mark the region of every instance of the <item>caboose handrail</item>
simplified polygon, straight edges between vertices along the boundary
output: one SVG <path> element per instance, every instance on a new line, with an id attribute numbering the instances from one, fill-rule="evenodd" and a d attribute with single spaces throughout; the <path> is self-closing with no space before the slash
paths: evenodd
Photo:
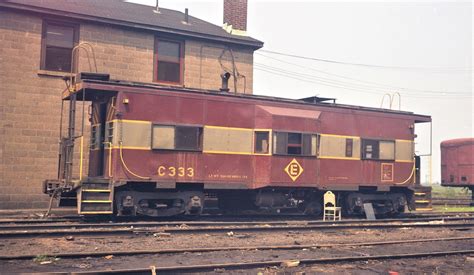
<path id="1" fill-rule="evenodd" d="M 384 100 L 386 96 L 388 96 L 389 104 L 389 108 L 391 109 L 392 96 L 388 93 L 385 93 L 382 98 L 382 99 L 380 107 L 381 109 L 383 106 Z"/>
<path id="2" fill-rule="evenodd" d="M 148 180 L 151 178 L 149 177 L 145 177 L 138 175 L 130 170 L 126 164 L 123 157 L 123 150 L 122 141 L 120 141 L 119 144 L 119 149 L 120 159 L 122 163 L 123 166 L 127 172 L 136 177 L 140 179 Z"/>
<path id="3" fill-rule="evenodd" d="M 389 105 L 389 109 L 392 110 L 394 100 L 396 95 L 398 95 L 398 110 L 401 111 L 401 94 L 399 92 L 395 92 L 391 94 L 387 93 L 385 93 L 382 98 L 381 105 L 380 103 L 380 108 L 384 107 L 383 106 L 384 101 L 386 96 L 388 96 Z"/>
<path id="4" fill-rule="evenodd" d="M 393 183 L 397 185 L 401 185 L 405 184 L 411 180 L 414 175 L 416 168 L 416 162 L 417 161 L 413 160 L 413 167 L 410 174 L 407 179 L 402 182 L 395 183 Z"/>
<path id="5" fill-rule="evenodd" d="M 89 50 L 91 52 L 94 64 L 95 71 L 96 73 L 98 72 L 96 59 L 95 52 L 93 47 L 90 43 L 86 42 L 81 42 L 72 49 L 71 60 L 71 65 L 70 84 L 71 86 L 74 90 L 75 84 L 74 86 L 75 79 L 73 82 L 73 76 L 74 72 L 77 72 L 76 62 L 75 61 L 79 59 L 79 56 L 78 56 L 80 49 L 84 50 L 86 54 L 89 66 L 89 71 L 92 71 L 92 67 L 89 54 Z"/>

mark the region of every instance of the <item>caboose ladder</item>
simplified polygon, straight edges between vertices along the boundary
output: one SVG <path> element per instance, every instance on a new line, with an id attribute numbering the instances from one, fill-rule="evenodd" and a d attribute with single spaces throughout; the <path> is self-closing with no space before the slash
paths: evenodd
<path id="1" fill-rule="evenodd" d="M 78 201 L 78 213 L 84 215 L 109 214 L 113 214 L 113 184 L 107 181 L 92 181 L 91 180 L 82 183 L 80 188 Z"/>

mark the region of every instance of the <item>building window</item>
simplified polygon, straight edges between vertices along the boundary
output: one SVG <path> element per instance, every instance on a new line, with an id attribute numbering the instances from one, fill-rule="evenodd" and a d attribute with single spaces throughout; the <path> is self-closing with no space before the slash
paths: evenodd
<path id="1" fill-rule="evenodd" d="M 159 82 L 178 84 L 182 84 L 183 43 L 178 41 L 163 40 L 156 38 L 155 41 L 155 66 L 154 81 Z"/>
<path id="2" fill-rule="evenodd" d="M 387 160 L 395 160 L 395 141 L 388 141 L 376 140 L 362 139 L 362 159 Z"/>
<path id="3" fill-rule="evenodd" d="M 273 136 L 274 138 L 273 144 L 273 148 L 274 154 L 285 155 L 293 155 L 312 156 L 316 156 L 316 135 L 311 134 L 293 133 L 279 132 L 275 132 Z"/>
<path id="4" fill-rule="evenodd" d="M 44 21 L 43 25 L 42 42 L 42 52 L 41 69 L 46 70 L 71 72 L 71 65 L 72 49 L 78 41 L 78 27 L 77 25 Z"/>
<path id="5" fill-rule="evenodd" d="M 260 154 L 268 154 L 269 152 L 269 131 L 255 131 L 255 141 L 254 152 Z"/>
<path id="6" fill-rule="evenodd" d="M 152 149 L 167 149 L 172 150 L 195 151 L 200 151 L 202 147 L 202 127 L 186 126 L 153 125 L 152 136 Z"/>

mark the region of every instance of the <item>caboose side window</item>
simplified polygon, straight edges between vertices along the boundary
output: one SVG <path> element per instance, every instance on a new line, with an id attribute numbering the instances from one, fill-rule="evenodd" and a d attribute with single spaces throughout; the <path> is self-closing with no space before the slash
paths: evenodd
<path id="1" fill-rule="evenodd" d="M 352 157 L 353 155 L 353 139 L 351 138 L 346 138 L 345 143 L 345 157 Z"/>
<path id="2" fill-rule="evenodd" d="M 187 151 L 198 151 L 202 148 L 201 144 L 202 136 L 202 127 L 186 126 L 157 125 L 153 125 L 152 136 L 152 149 L 184 150 Z"/>
<path id="3" fill-rule="evenodd" d="M 202 132 L 202 128 L 198 127 L 180 126 L 176 126 L 175 131 L 175 140 L 176 142 L 175 149 L 180 150 L 201 150 L 201 141 L 200 143 Z"/>
<path id="4" fill-rule="evenodd" d="M 78 26 L 74 24 L 70 24 L 59 22 L 44 21 L 43 25 L 42 36 L 41 63 L 40 68 L 43 70 L 58 71 L 71 72 L 71 65 L 72 49 L 78 41 Z"/>
<path id="5" fill-rule="evenodd" d="M 291 155 L 301 155 L 302 153 L 302 134 L 296 133 L 288 133 L 288 140 L 287 149 L 287 153 Z"/>
<path id="6" fill-rule="evenodd" d="M 264 154 L 268 154 L 269 152 L 269 131 L 256 131 L 255 134 L 255 144 L 254 151 L 255 153 Z"/>
<path id="7" fill-rule="evenodd" d="M 308 134 L 297 133 L 275 132 L 273 136 L 274 140 L 273 147 L 274 154 L 281 155 L 293 155 L 312 156 L 316 156 L 316 135 Z"/>
<path id="8" fill-rule="evenodd" d="M 387 160 L 395 160 L 395 141 L 376 140 L 362 139 L 362 159 Z"/>
<path id="9" fill-rule="evenodd" d="M 384 160 L 394 160 L 395 158 L 395 142 L 393 141 L 380 141 L 379 144 L 379 159 Z"/>
<path id="10" fill-rule="evenodd" d="M 155 41 L 154 66 L 155 70 L 154 75 L 154 81 L 158 82 L 162 82 L 176 84 L 182 84 L 182 73 L 183 43 L 178 41 L 165 40 L 156 38 Z"/>
<path id="11" fill-rule="evenodd" d="M 175 128 L 174 126 L 164 125 L 153 125 L 152 134 L 152 149 L 174 149 L 175 147 Z"/>

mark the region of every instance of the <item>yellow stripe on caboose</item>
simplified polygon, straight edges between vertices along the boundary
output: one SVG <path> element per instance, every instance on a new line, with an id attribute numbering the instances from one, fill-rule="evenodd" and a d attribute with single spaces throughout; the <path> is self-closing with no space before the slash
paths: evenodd
<path id="1" fill-rule="evenodd" d="M 272 156 L 273 143 L 273 129 L 259 129 L 210 125 L 196 126 L 202 128 L 202 152 L 209 154 L 251 155 Z M 150 121 L 138 120 L 120 120 L 116 119 L 111 121 L 113 126 L 112 135 L 108 140 L 112 145 L 112 149 L 120 149 L 120 141 L 122 145 L 122 149 L 135 150 L 152 150 L 153 125 L 158 126 L 162 124 L 155 124 Z M 361 152 L 362 138 L 358 136 L 329 134 L 321 133 L 317 135 L 319 140 L 317 150 L 319 159 L 348 160 L 361 160 Z M 413 140 L 394 139 L 395 147 L 393 161 L 404 163 L 413 163 L 414 149 L 414 144 Z M 255 132 L 268 132 L 268 149 L 267 153 L 259 153 L 255 152 Z"/>

